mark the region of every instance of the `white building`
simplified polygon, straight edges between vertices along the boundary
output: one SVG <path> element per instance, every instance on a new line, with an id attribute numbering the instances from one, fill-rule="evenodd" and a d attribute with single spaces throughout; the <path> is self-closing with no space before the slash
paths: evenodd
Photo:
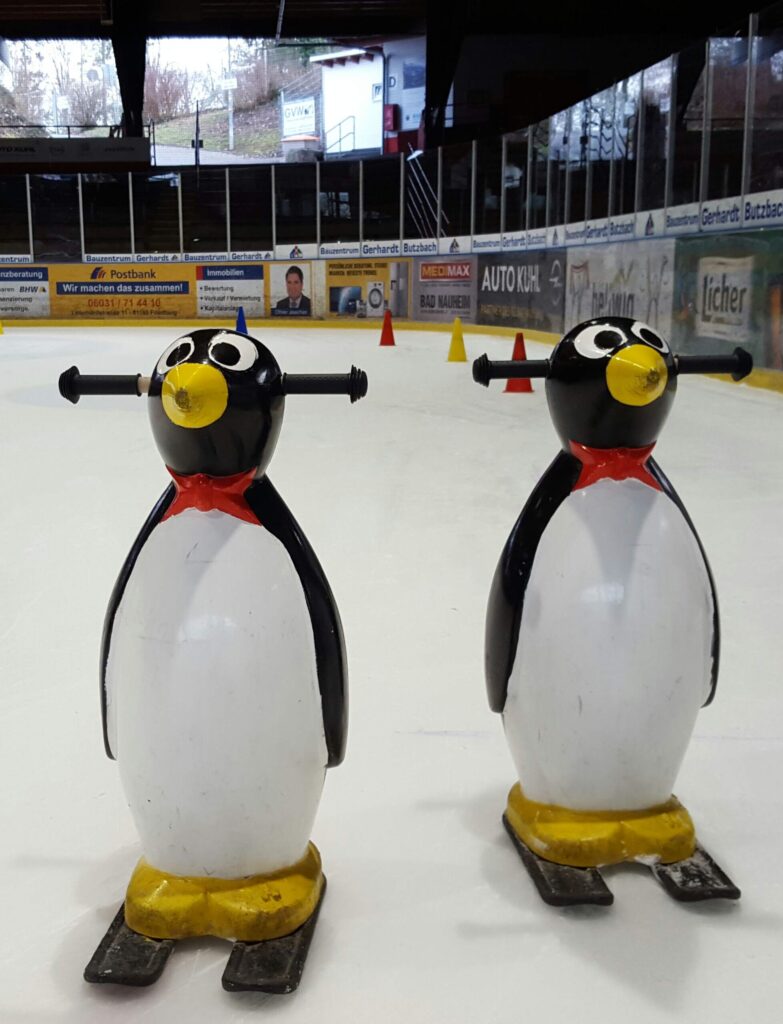
<path id="1" fill-rule="evenodd" d="M 415 148 L 425 102 L 426 42 L 424 36 L 382 41 L 366 46 L 311 57 L 309 61 L 322 67 L 323 121 L 323 145 L 326 156 L 359 151 L 368 155 L 401 151 L 409 141 Z"/>

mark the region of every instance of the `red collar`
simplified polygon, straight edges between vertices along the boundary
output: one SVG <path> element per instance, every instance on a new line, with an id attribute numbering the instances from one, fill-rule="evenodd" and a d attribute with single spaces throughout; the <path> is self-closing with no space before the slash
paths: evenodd
<path id="1" fill-rule="evenodd" d="M 578 458 L 582 465 L 579 477 L 574 486 L 574 490 L 584 488 L 602 479 L 622 480 L 630 478 L 637 479 L 654 489 L 661 490 L 661 486 L 646 466 L 655 444 L 640 448 L 626 448 L 604 449 L 593 448 L 571 441 L 569 445 L 572 454 Z"/>
<path id="2" fill-rule="evenodd" d="M 186 509 L 193 508 L 203 512 L 217 510 L 232 515 L 241 520 L 258 525 L 259 521 L 243 496 L 255 477 L 255 470 L 224 477 L 213 477 L 206 474 L 181 475 L 166 467 L 174 480 L 177 492 L 175 499 L 166 512 L 161 521 L 177 515 Z"/>

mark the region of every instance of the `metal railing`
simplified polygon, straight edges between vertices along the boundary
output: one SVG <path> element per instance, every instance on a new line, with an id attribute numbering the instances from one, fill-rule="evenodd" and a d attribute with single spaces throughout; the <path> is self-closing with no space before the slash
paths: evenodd
<path id="1" fill-rule="evenodd" d="M 58 124 L 54 125 L 38 124 L 0 123 L 0 137 L 5 130 L 17 132 L 33 130 L 40 133 L 34 137 L 41 138 L 66 138 L 81 137 L 87 132 L 94 132 L 105 129 L 105 135 L 99 137 L 116 138 L 124 138 L 124 128 L 122 124 Z M 145 135 L 154 140 L 154 122 L 150 121 L 144 127 Z"/>
<path id="2" fill-rule="evenodd" d="M 783 3 L 763 15 L 751 14 L 743 37 L 747 42 L 740 62 L 725 58 L 730 39 L 714 39 L 692 48 L 687 97 L 682 100 L 684 55 L 675 55 L 647 70 L 616 86 L 613 95 L 599 108 L 596 96 L 533 126 L 495 138 L 429 151 L 426 162 L 418 151 L 398 155 L 398 163 L 383 189 L 368 186 L 375 159 L 359 161 L 360 202 L 342 203 L 347 237 L 366 238 L 365 225 L 382 220 L 395 225 L 388 237 L 403 239 L 406 218 L 411 236 L 440 239 L 450 235 L 501 234 L 555 228 L 574 220 L 580 223 L 658 211 L 698 220 L 700 206 L 725 199 L 744 205 L 744 197 L 780 189 L 747 226 L 779 225 L 783 206 L 783 131 L 773 116 L 778 95 L 776 54 L 783 52 L 778 33 L 783 29 Z M 312 188 L 312 200 L 297 199 L 298 206 L 311 212 L 305 225 L 300 212 L 288 211 L 287 167 L 281 164 L 271 176 L 270 205 L 273 240 L 275 217 L 297 234 L 297 244 L 316 244 L 320 238 L 321 190 L 317 165 L 304 191 L 298 183 L 292 188 L 297 197 Z M 328 151 L 344 150 L 356 132 L 353 114 L 328 130 Z M 253 185 L 232 169 L 226 178 L 226 199 L 239 196 Z M 724 85 L 731 86 L 731 125 L 720 114 L 728 94 Z M 677 186 L 686 169 L 691 184 Z M 437 182 L 430 167 L 437 156 Z M 269 234 L 259 220 L 258 236 Z M 741 227 L 736 216 L 726 227 Z M 154 142 L 155 125 L 146 128 Z M 681 144 L 696 140 L 686 151 Z"/>
<path id="3" fill-rule="evenodd" d="M 349 151 L 356 148 L 355 142 L 356 136 L 356 119 L 355 115 L 348 115 L 335 125 L 326 130 L 324 139 L 325 145 L 325 152 L 330 152 L 335 150 L 339 152 Z M 335 142 L 329 143 L 329 135 L 335 131 L 339 131 L 339 135 Z M 349 139 L 353 140 L 352 146 L 343 148 L 343 141 Z M 343 126 L 350 123 L 350 129 L 343 131 Z"/>

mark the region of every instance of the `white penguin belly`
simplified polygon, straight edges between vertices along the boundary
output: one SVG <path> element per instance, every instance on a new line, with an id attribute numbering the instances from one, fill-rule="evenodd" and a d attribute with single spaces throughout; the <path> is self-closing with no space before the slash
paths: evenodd
<path id="1" fill-rule="evenodd" d="M 696 539 L 678 508 L 666 495 L 636 480 L 603 480 L 568 495 L 547 526 L 538 545 L 525 596 L 518 643 L 503 716 L 507 738 L 525 795 L 534 801 L 579 810 L 631 810 L 651 807 L 668 801 L 700 707 L 709 692 L 712 665 L 713 601 L 708 574 Z"/>
<path id="2" fill-rule="evenodd" d="M 127 798 L 141 838 L 145 857 L 154 867 L 173 874 L 233 878 L 277 870 L 296 862 L 306 850 L 322 788 L 327 757 L 311 620 L 299 577 L 284 546 L 264 528 L 222 513 L 186 510 L 156 527 L 140 553 L 115 617 L 107 670 L 107 693 L 110 736 Z"/>

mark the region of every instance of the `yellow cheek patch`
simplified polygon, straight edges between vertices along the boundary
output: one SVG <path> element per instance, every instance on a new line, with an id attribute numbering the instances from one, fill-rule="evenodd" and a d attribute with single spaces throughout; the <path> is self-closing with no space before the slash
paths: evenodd
<path id="1" fill-rule="evenodd" d="M 609 391 L 616 400 L 626 405 L 635 406 L 644 406 L 653 402 L 663 394 L 668 382 L 668 371 L 662 355 L 649 346 L 635 344 L 621 349 L 611 357 L 606 369 L 606 380 Z"/>
<path id="2" fill-rule="evenodd" d="M 172 422 L 178 426 L 195 429 L 207 426 L 220 418 L 225 410 L 228 402 L 228 387 L 224 375 L 211 365 L 185 362 L 174 367 L 166 374 L 162 386 L 162 402 L 165 413 Z"/>

